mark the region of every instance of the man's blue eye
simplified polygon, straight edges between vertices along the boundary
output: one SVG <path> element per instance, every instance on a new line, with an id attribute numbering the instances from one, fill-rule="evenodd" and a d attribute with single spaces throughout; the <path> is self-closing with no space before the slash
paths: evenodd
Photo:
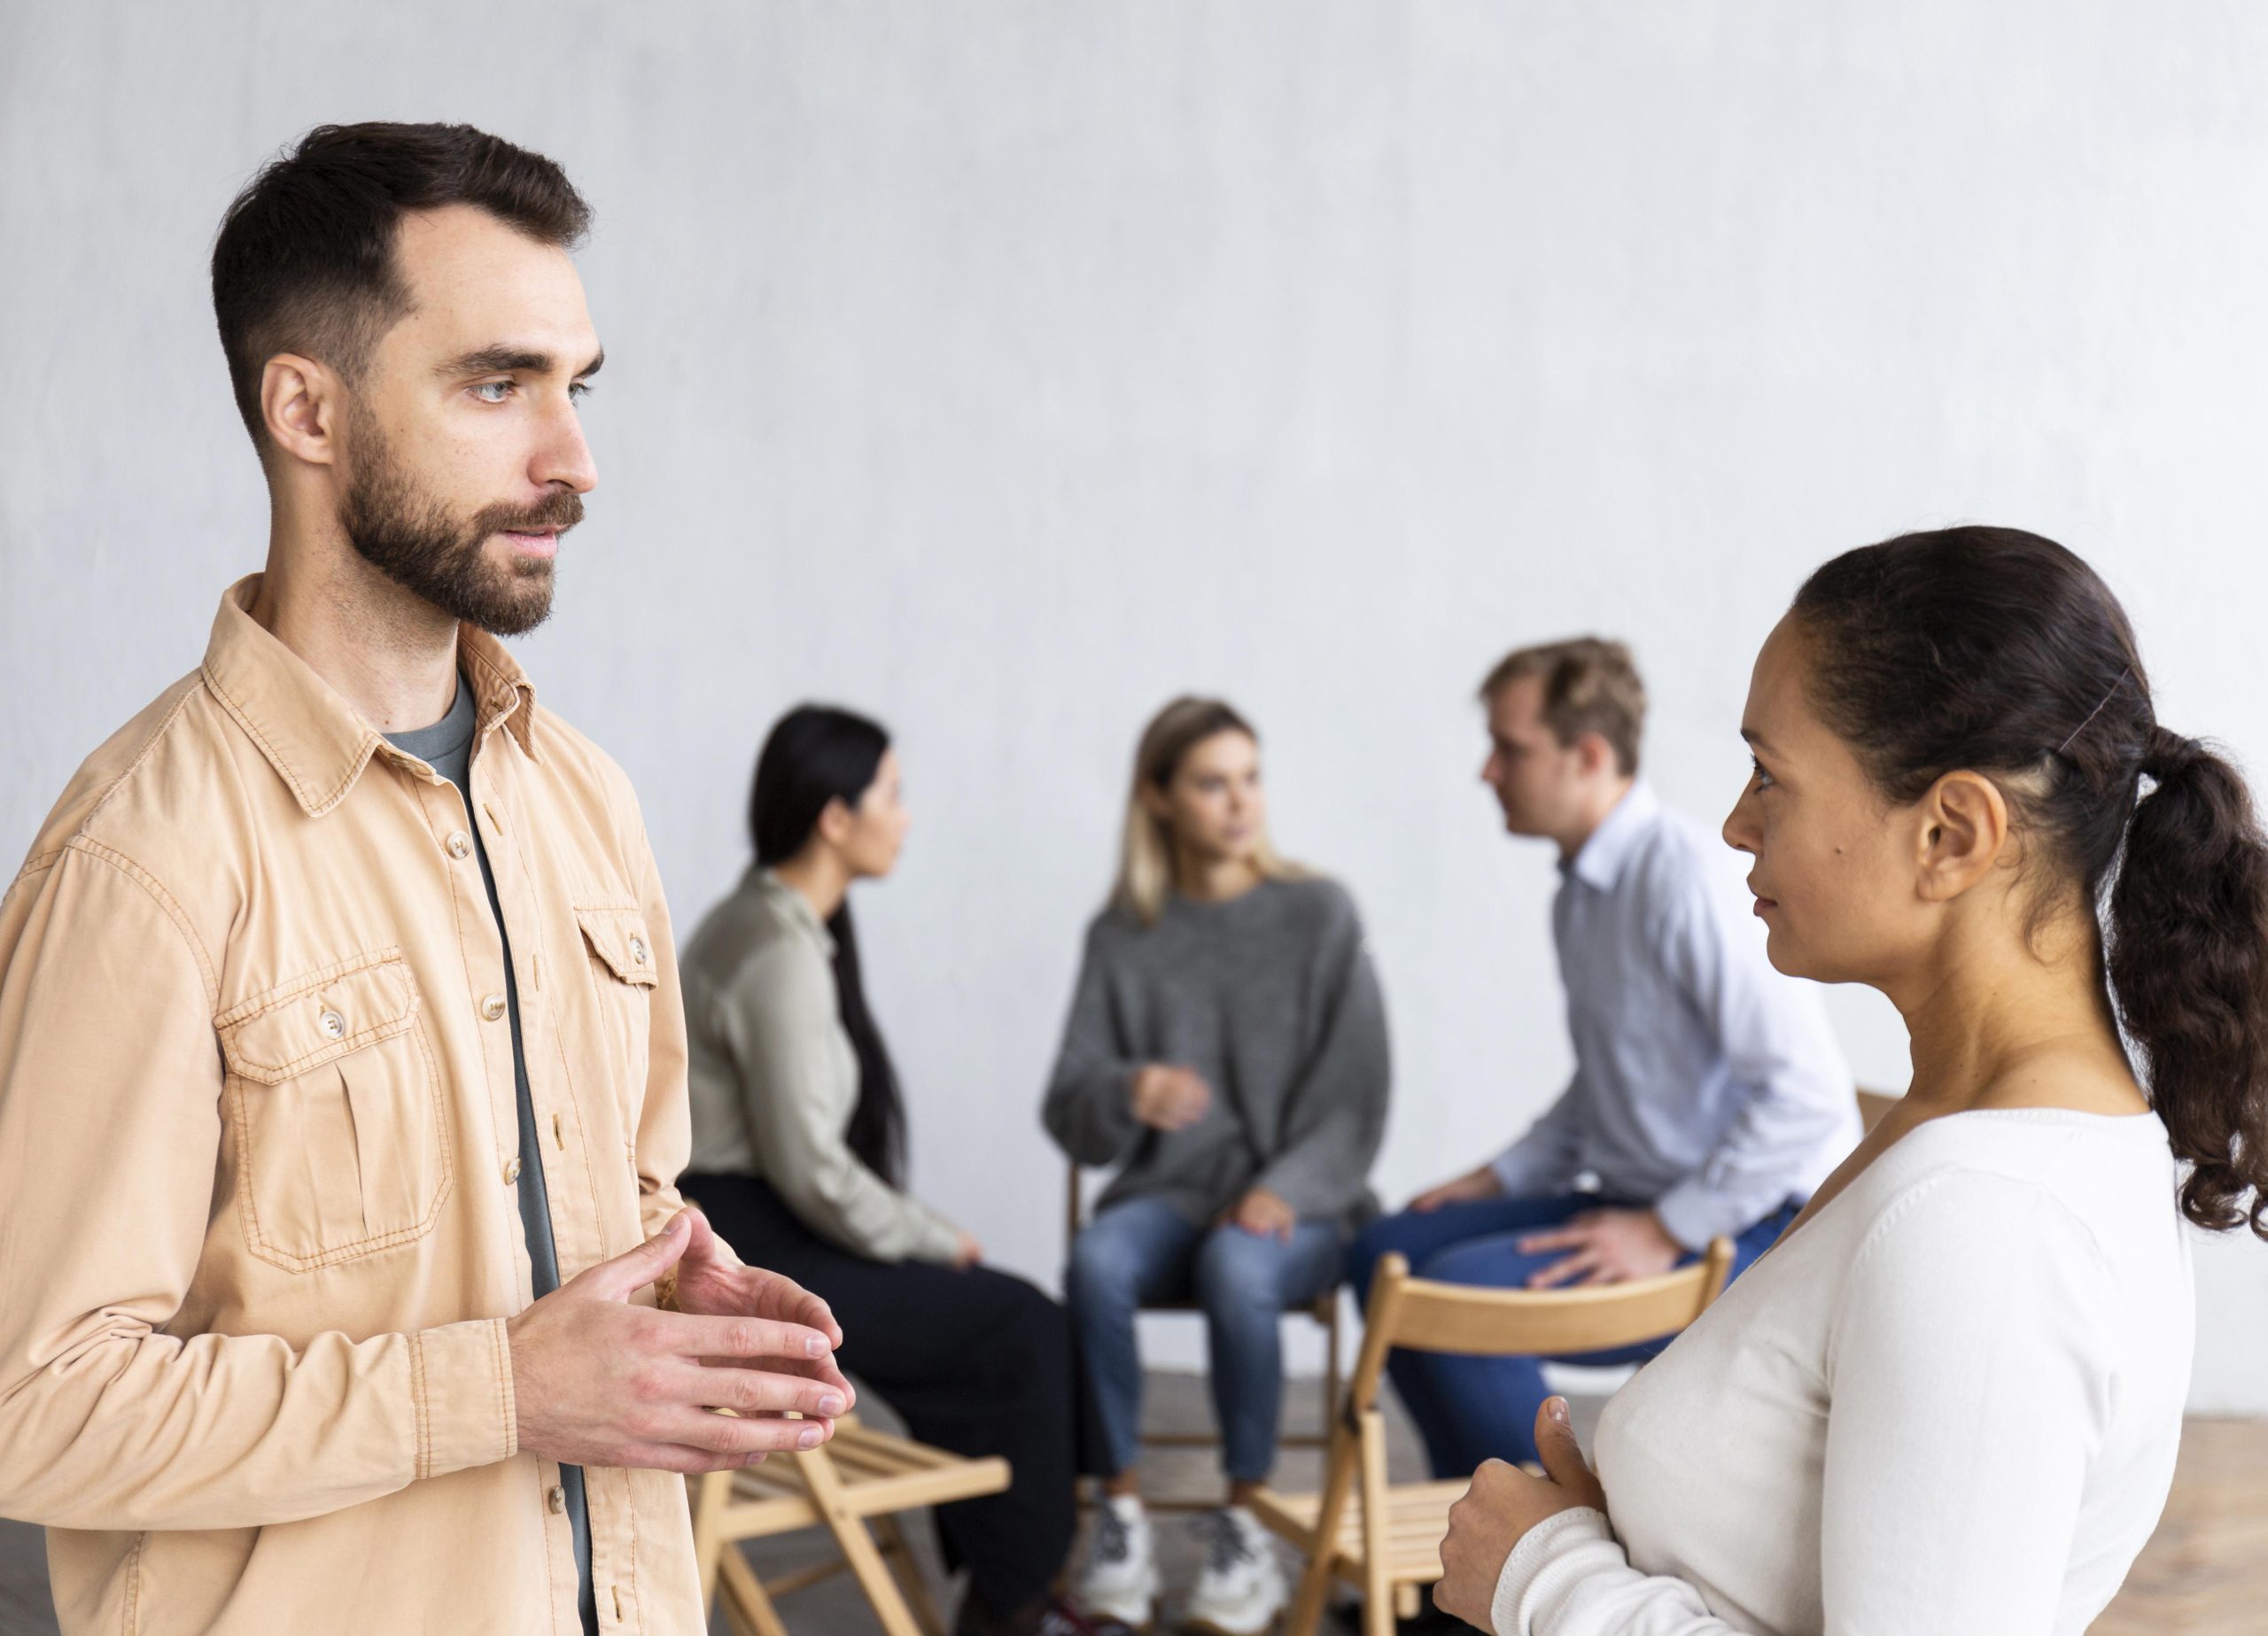
<path id="1" fill-rule="evenodd" d="M 489 403 L 500 403 L 505 400 L 503 394 L 508 394 L 513 388 L 513 383 L 498 381 L 481 383 L 472 389 L 480 400 Z M 487 396 L 492 392 L 500 394 L 496 396 Z"/>

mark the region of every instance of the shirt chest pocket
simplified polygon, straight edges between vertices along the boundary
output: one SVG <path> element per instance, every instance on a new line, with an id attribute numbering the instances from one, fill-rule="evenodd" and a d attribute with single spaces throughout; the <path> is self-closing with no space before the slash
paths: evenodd
<path id="1" fill-rule="evenodd" d="M 658 981 L 658 963 L 641 912 L 634 903 L 577 903 L 574 912 L 589 956 L 587 964 L 611 1090 L 625 1118 L 625 1131 L 634 1130 L 648 1078 L 648 1058 L 653 994 Z"/>
<path id="2" fill-rule="evenodd" d="M 250 1246 L 259 1257 L 294 1273 L 343 1262 L 416 1239 L 430 1232 L 451 1182 L 451 1165 L 437 1065 L 419 1015 L 418 989 L 398 950 L 385 950 L 329 966 L 248 1000 L 219 1020 L 229 1115 L 237 1151 L 238 1199 Z"/>

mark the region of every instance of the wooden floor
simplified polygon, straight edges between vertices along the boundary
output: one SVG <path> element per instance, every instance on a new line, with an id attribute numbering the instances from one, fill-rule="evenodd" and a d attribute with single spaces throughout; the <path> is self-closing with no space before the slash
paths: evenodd
<path id="1" fill-rule="evenodd" d="M 2268 1422 L 2192 1419 L 2186 1427 L 2174 1488 L 2160 1526 L 2132 1571 L 2121 1594 L 2091 1629 L 2092 1636 L 2251 1636 L 2268 1629 Z"/>
<path id="2" fill-rule="evenodd" d="M 2122 1594 L 2092 1629 L 2092 1636 L 2257 1636 L 2268 1628 L 2268 1421 L 2194 1420 L 2186 1426 L 2175 1485 L 2161 1526 L 2130 1575 Z M 0 1520 L 0 1636 L 46 1636 L 57 1630 L 47 1595 L 43 1541 L 38 1529 Z M 851 1586 L 839 1579 L 792 1596 L 781 1608 L 792 1636 L 873 1636 L 878 1627 Z M 1151 1377 L 1154 1423 L 1196 1430 L 1208 1419 L 1198 1377 L 1161 1373 Z M 1165 1450 L 1157 1474 L 1161 1488 L 1203 1494 L 1216 1481 L 1203 1450 Z M 1177 1583 L 1193 1576 L 1199 1554 L 1175 1521 L 1161 1518 L 1161 1564 Z M 759 1542 L 750 1552 L 764 1572 L 816 1558 L 819 1548 L 812 1539 L 796 1536 Z M 1395 1480 L 1413 1480 L 1423 1474 L 1413 1435 L 1390 1407 L 1390 1462 Z M 1286 1398 L 1287 1419 L 1311 1422 L 1317 1415 L 1310 1392 L 1295 1386 Z M 1287 1451 L 1282 1475 L 1287 1488 L 1307 1479 L 1312 1456 Z M 915 1529 L 916 1549 L 935 1573 L 938 1563 L 925 1529 Z M 1575 1405 L 1579 1432 L 1586 1432 L 1598 1405 L 1579 1400 Z"/>

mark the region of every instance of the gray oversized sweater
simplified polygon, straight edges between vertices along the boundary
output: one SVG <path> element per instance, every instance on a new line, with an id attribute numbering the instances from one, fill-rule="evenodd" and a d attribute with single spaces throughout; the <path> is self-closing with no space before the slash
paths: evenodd
<path id="1" fill-rule="evenodd" d="M 1324 878 L 1270 880 L 1224 903 L 1171 897 L 1156 927 L 1107 909 L 1090 925 L 1076 993 L 1042 1115 L 1047 1129 L 1071 1159 L 1086 1165 L 1120 1167 L 1098 1207 L 1136 1196 L 1161 1196 L 1193 1221 L 1209 1222 L 1255 1185 L 1278 1192 L 1305 1220 L 1330 1221 L 1349 1234 L 1376 1210 L 1366 1181 L 1382 1136 L 1390 1085 L 1383 1003 L 1353 902 L 1342 888 Z M 1150 1062 L 1192 1067 L 1214 1091 L 1205 1117 L 1185 1129 L 1165 1133 L 1139 1123 L 1131 1113 L 1131 1081 Z"/>

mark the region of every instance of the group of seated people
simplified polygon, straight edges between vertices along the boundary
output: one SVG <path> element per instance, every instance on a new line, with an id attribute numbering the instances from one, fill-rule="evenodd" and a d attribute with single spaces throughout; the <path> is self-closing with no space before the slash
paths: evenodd
<path id="1" fill-rule="evenodd" d="M 748 1259 L 793 1278 L 829 1302 L 845 1336 L 839 1359 L 928 1441 L 959 1453 L 1009 1456 L 1012 1485 L 938 1514 L 947 1557 L 970 1571 L 963 1632 L 1022 1630 L 1067 1576 L 1082 1473 L 1099 1481 L 1101 1504 L 1068 1593 L 1082 1621 L 1148 1626 L 1163 1598 L 1153 1534 L 1138 1490 L 1143 1377 L 1135 1320 L 1145 1305 L 1192 1299 L 1206 1319 L 1226 1503 L 1197 1517 L 1203 1567 L 1175 1596 L 1181 1624 L 1220 1636 L 1256 1636 L 1278 1617 L 1288 1586 L 1248 1502 L 1275 1467 L 1283 1386 L 1280 1315 L 1349 1282 L 1360 1299 L 1382 1255 L 1399 1251 L 1422 1276 L 1480 1287 L 1542 1289 L 1663 1274 L 1730 1237 L 1736 1276 L 1767 1248 L 1860 1136 L 1851 1080 L 1814 996 L 1773 969 L 1706 837 L 1639 777 L 1645 690 L 1626 646 L 1587 638 L 1511 652 L 1480 686 L 1490 744 L 1482 772 L 1511 833 L 1553 842 L 1563 877 L 1552 918 L 1576 1059 L 1573 1077 L 1546 1114 L 1498 1157 L 1383 1215 L 1367 1181 L 1389 1117 L 1386 1009 L 1354 902 L 1340 883 L 1278 856 L 1270 841 L 1258 733 L 1225 702 L 1177 698 L 1147 724 L 1136 752 L 1115 888 L 1091 924 L 1041 1120 L 1072 1164 L 1115 1173 L 1070 1244 L 1062 1304 L 985 1262 L 975 1238 L 909 1189 L 902 1089 L 862 981 L 850 889 L 892 872 L 907 828 L 897 753 L 882 726 L 849 711 L 805 704 L 776 723 L 758 756 L 749 815 L 755 864 L 682 950 L 695 1137 L 684 1189 Z M 1544 1361 L 1396 1352 L 1391 1375 L 1438 1477 L 1466 1477 L 1487 1460 L 1534 1461 Z"/>

